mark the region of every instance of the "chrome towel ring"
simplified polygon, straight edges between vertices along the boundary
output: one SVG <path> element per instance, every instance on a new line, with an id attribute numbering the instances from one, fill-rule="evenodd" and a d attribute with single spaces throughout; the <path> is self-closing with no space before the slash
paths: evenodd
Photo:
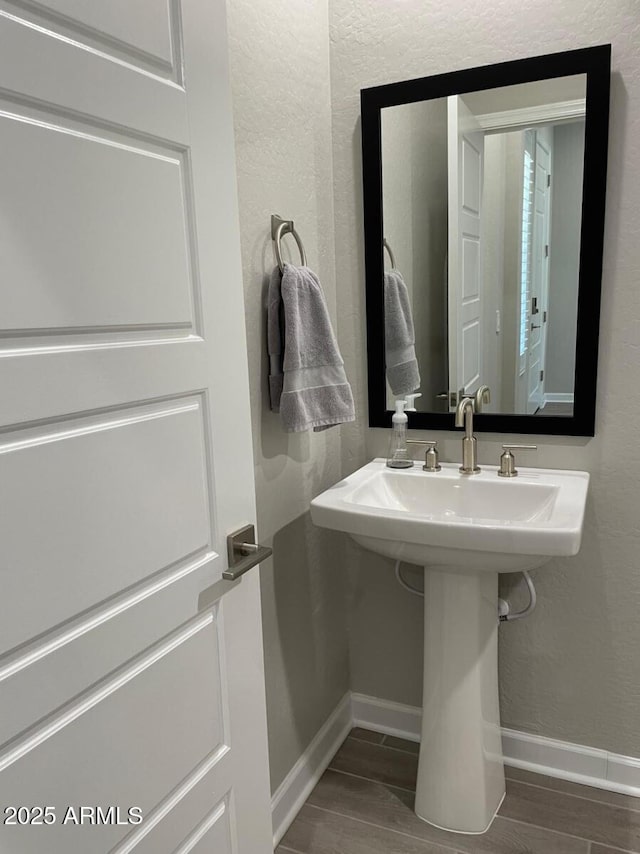
<path id="1" fill-rule="evenodd" d="M 281 240 L 285 234 L 291 234 L 294 238 L 297 244 L 300 254 L 302 267 L 307 265 L 306 254 L 300 237 L 294 227 L 294 222 L 291 220 L 283 220 L 279 215 L 271 215 L 271 236 L 274 243 L 274 250 L 276 261 L 281 272 L 284 272 L 284 263 L 281 251 Z"/>
<path id="2" fill-rule="evenodd" d="M 392 268 L 394 269 L 396 268 L 394 255 L 385 237 L 383 241 L 383 247 L 387 250 Z"/>

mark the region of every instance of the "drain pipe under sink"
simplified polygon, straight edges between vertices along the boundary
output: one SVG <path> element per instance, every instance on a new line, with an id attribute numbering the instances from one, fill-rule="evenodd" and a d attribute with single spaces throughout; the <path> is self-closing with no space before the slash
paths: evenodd
<path id="1" fill-rule="evenodd" d="M 513 621 L 527 617 L 534 611 L 537 603 L 537 596 L 534 584 L 529 572 L 525 570 L 521 572 L 529 591 L 530 601 L 526 608 L 520 611 L 511 613 L 509 602 L 501 598 L 498 601 L 498 618 L 499 622 L 504 622 Z M 395 563 L 395 576 L 400 585 L 409 592 L 420 597 L 425 597 L 423 591 L 411 585 L 402 577 L 401 566 L 402 561 L 398 560 Z"/>

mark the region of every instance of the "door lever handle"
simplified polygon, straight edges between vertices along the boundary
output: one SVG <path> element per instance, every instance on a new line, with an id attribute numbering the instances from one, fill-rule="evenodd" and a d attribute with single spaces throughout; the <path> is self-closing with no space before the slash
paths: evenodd
<path id="1" fill-rule="evenodd" d="M 226 580 L 234 580 L 273 554 L 272 549 L 255 543 L 255 525 L 246 525 L 227 536 L 228 569 L 222 573 L 222 578 Z"/>
<path id="2" fill-rule="evenodd" d="M 533 323 L 531 323 L 531 330 L 538 329 L 542 327 Z"/>

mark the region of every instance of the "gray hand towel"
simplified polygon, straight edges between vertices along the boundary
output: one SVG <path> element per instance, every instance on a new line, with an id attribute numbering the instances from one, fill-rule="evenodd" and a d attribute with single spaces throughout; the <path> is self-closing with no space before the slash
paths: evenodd
<path id="1" fill-rule="evenodd" d="M 279 413 L 283 384 L 284 328 L 283 306 L 281 295 L 281 285 L 282 275 L 277 265 L 273 271 L 269 282 L 267 308 L 267 333 L 268 353 L 270 362 L 269 375 L 270 409 L 274 412 Z"/>
<path id="2" fill-rule="evenodd" d="M 270 390 L 272 411 L 279 411 L 285 431 L 297 432 L 312 428 L 317 432 L 335 425 L 355 420 L 355 410 L 351 388 L 347 380 L 320 283 L 315 274 L 308 268 L 286 264 L 282 278 L 278 269 L 273 272 L 269 289 L 268 312 L 268 342 L 270 361 Z"/>
<path id="3" fill-rule="evenodd" d="M 385 357 L 387 378 L 393 394 L 399 397 L 416 390 L 420 387 L 420 376 L 414 348 L 415 340 L 413 320 L 407 287 L 400 273 L 395 269 L 384 274 L 385 345 Z"/>

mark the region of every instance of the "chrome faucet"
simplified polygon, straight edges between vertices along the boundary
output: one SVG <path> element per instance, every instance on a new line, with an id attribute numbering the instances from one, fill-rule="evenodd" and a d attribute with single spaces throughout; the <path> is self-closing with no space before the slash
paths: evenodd
<path id="1" fill-rule="evenodd" d="M 460 401 L 457 406 L 455 417 L 455 427 L 464 427 L 465 433 L 462 443 L 462 464 L 459 469 L 462 474 L 471 475 L 479 473 L 480 469 L 477 464 L 477 441 L 473 434 L 473 416 L 475 408 L 475 402 L 473 397 L 465 396 Z"/>

